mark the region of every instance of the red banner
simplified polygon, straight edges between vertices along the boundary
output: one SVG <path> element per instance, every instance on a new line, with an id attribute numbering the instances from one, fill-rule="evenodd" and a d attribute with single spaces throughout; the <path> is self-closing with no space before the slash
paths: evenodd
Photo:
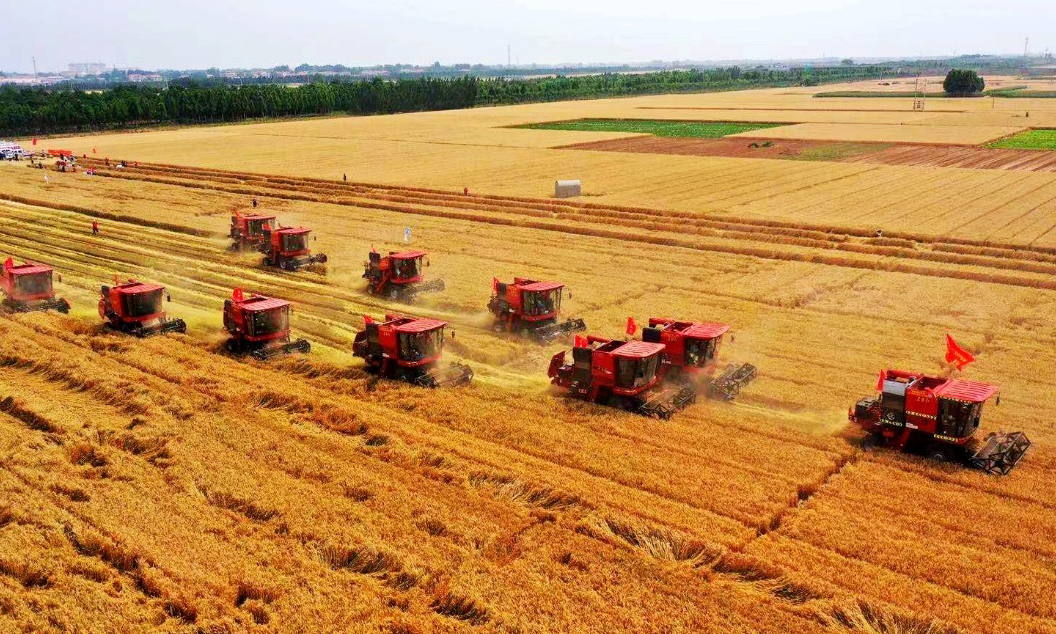
<path id="1" fill-rule="evenodd" d="M 368 315 L 364 314 L 363 316 L 364 318 L 365 324 L 370 324 L 374 323 L 374 320 Z"/>
<path id="2" fill-rule="evenodd" d="M 574 347 L 579 348 L 584 348 L 589 346 L 588 340 L 584 337 L 580 335 L 575 335 L 574 340 Z"/>
<path id="3" fill-rule="evenodd" d="M 965 366 L 974 361 L 975 357 L 969 352 L 958 345 L 949 334 L 946 335 L 947 349 L 945 359 L 947 362 L 955 364 L 958 370 L 963 370 Z"/>
<path id="4" fill-rule="evenodd" d="M 627 336 L 634 336 L 637 330 L 637 326 L 635 321 L 633 317 L 628 317 L 626 329 Z"/>
<path id="5" fill-rule="evenodd" d="M 244 296 L 243 292 L 241 288 L 235 288 L 233 291 L 233 300 L 236 302 L 241 302 L 244 300 Z"/>

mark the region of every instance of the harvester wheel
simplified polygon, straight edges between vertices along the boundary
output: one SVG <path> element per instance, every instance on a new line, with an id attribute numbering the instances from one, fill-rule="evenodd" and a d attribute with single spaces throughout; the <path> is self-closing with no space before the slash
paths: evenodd
<path id="1" fill-rule="evenodd" d="M 493 324 L 492 328 L 494 332 L 499 333 L 504 332 L 505 328 L 503 322 L 500 320 L 496 320 Z"/>
<path id="2" fill-rule="evenodd" d="M 400 294 L 398 287 L 393 287 L 389 289 L 387 294 L 390 300 L 394 300 L 398 299 Z"/>
<path id="3" fill-rule="evenodd" d="M 952 459 L 950 453 L 947 449 L 940 447 L 934 447 L 929 450 L 927 456 L 931 459 L 938 462 L 948 462 Z"/>

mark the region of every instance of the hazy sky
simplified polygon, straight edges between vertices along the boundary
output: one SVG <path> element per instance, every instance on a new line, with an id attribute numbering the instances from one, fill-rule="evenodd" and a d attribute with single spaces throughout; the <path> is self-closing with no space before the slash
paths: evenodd
<path id="1" fill-rule="evenodd" d="M 421 0 L 377 0 L 370 2 L 342 2 L 335 0 L 180 0 L 175 2 L 98 0 L 41 3 L 0 0 L 0 70 L 31 71 L 33 55 L 41 71 L 66 69 L 66 63 L 99 61 L 120 67 L 160 68 L 261 67 L 300 63 L 362 65 L 385 63 L 505 63 L 508 43 L 515 63 L 612 62 L 687 59 L 787 58 L 926 55 L 978 52 L 1022 53 L 1024 38 L 1029 36 L 1034 53 L 1056 46 L 1056 3 L 1051 0 L 889 0 L 865 2 L 826 0 L 754 0 L 711 3 L 697 0 L 563 0 L 452 0 L 444 3 Z"/>

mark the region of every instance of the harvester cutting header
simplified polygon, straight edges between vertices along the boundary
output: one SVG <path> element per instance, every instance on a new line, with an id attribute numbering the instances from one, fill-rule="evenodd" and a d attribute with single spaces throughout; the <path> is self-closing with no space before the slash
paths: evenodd
<path id="1" fill-rule="evenodd" d="M 981 441 L 975 436 L 980 424 L 983 405 L 998 392 L 995 386 L 980 382 L 931 376 L 920 373 L 888 369 L 880 373 L 877 388 L 878 396 L 860 399 L 848 413 L 849 420 L 861 426 L 877 443 L 896 450 L 919 453 L 940 461 L 957 461 L 993 474 L 1006 475 L 1023 457 L 1032 443 L 1023 432 L 992 432 Z"/>
<path id="2" fill-rule="evenodd" d="M 53 288 L 53 268 L 46 265 L 27 262 L 20 265 L 14 264 L 13 259 L 8 256 L 3 265 L 2 276 L 0 276 L 0 288 L 4 292 L 3 308 L 10 312 L 24 312 L 48 310 L 56 310 L 62 313 L 69 313 L 70 304 L 63 298 L 57 298 Z"/>
<path id="3" fill-rule="evenodd" d="M 540 281 L 516 277 L 512 283 L 503 283 L 493 278 L 493 293 L 487 308 L 496 317 L 492 328 L 497 332 L 515 332 L 543 343 L 548 343 L 561 336 L 587 329 L 583 319 L 569 319 L 563 322 L 558 322 L 564 285 L 556 282 Z"/>

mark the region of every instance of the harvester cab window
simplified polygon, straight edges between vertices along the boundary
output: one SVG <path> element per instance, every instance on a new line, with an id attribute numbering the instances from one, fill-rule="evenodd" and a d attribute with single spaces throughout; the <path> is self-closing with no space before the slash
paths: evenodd
<path id="1" fill-rule="evenodd" d="M 159 288 L 151 291 L 133 294 L 124 294 L 125 314 L 131 317 L 141 317 L 162 312 L 162 289 Z"/>
<path id="2" fill-rule="evenodd" d="M 561 301 L 561 289 L 555 289 L 548 291 L 524 292 L 523 310 L 525 315 L 531 316 L 548 314 L 559 310 Z"/>
<path id="3" fill-rule="evenodd" d="M 298 233 L 296 234 L 284 234 L 282 237 L 282 245 L 284 251 L 298 251 L 308 249 L 308 233 Z"/>
<path id="4" fill-rule="evenodd" d="M 654 378 L 660 356 L 654 355 L 644 358 L 616 357 L 616 385 L 622 389 L 637 388 L 647 384 Z"/>
<path id="5" fill-rule="evenodd" d="M 248 321 L 249 327 L 249 335 L 254 336 L 263 336 L 285 331 L 288 327 L 289 319 L 288 306 L 281 307 L 263 311 L 253 311 Z"/>
<path id="6" fill-rule="evenodd" d="M 393 261 L 394 275 L 397 279 L 406 279 L 416 277 L 420 274 L 422 261 L 422 256 L 415 258 L 406 258 L 396 259 Z"/>
<path id="7" fill-rule="evenodd" d="M 717 340 L 713 339 L 687 338 L 684 341 L 684 361 L 687 366 L 696 367 L 701 367 L 706 365 L 716 357 Z"/>
<path id="8" fill-rule="evenodd" d="M 270 220 L 265 219 L 249 220 L 247 226 L 247 233 L 251 236 L 260 236 L 266 227 L 270 230 Z"/>
<path id="9" fill-rule="evenodd" d="M 409 361 L 417 361 L 437 356 L 442 349 L 443 337 L 443 328 L 428 331 L 411 333 L 399 333 L 399 351 L 401 359 Z"/>
<path id="10" fill-rule="evenodd" d="M 32 295 L 46 293 L 50 292 L 52 287 L 52 276 L 50 272 L 27 275 L 19 275 L 15 277 L 17 290 L 26 295 Z"/>
<path id="11" fill-rule="evenodd" d="M 939 399 L 938 430 L 940 434 L 958 438 L 962 438 L 968 436 L 978 428 L 981 414 L 982 403 L 972 403 L 948 399 Z"/>

